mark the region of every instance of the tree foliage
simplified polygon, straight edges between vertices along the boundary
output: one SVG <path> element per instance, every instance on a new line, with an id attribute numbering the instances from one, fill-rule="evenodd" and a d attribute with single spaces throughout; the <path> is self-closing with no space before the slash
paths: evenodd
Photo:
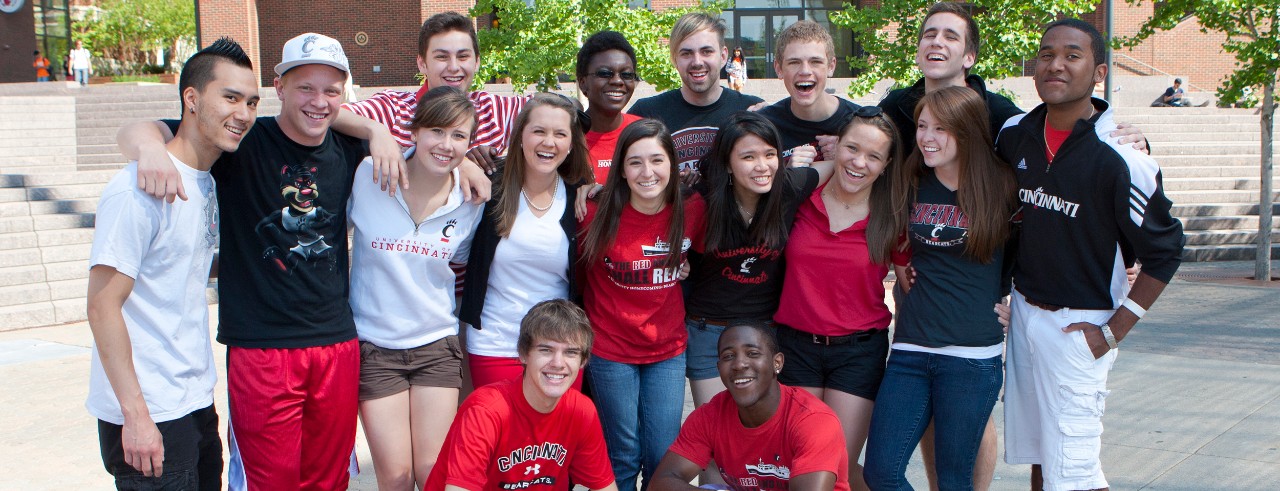
<path id="1" fill-rule="evenodd" d="M 852 31 L 865 56 L 852 56 L 847 61 L 855 73 L 860 73 L 849 86 L 849 96 L 856 97 L 867 94 L 878 81 L 890 79 L 901 85 L 910 84 L 921 76 L 914 60 L 919 30 L 929 7 L 938 0 L 881 0 L 877 6 L 860 7 L 846 1 L 844 10 L 831 13 L 830 20 L 835 25 Z M 1022 75 L 1023 61 L 1032 57 L 1037 49 L 1043 26 L 1062 15 L 1075 17 L 1094 10 L 1097 2 L 1093 0 L 972 0 L 966 3 L 972 6 L 982 42 L 978 62 L 970 72 L 991 80 Z"/>
<path id="2" fill-rule="evenodd" d="M 559 87 L 559 77 L 563 74 L 573 75 L 581 41 L 598 31 L 613 30 L 624 34 L 635 49 L 637 57 L 637 70 L 642 79 L 663 90 L 679 86 L 679 78 L 671 64 L 665 39 L 677 19 L 687 12 L 696 10 L 718 13 L 723 4 L 705 4 L 699 7 L 667 9 L 661 11 L 628 8 L 627 3 L 620 0 L 536 0 L 536 6 L 531 6 L 523 0 L 478 0 L 470 13 L 478 19 L 495 12 L 498 19 L 497 28 L 478 31 L 482 60 L 476 80 L 479 84 L 491 78 L 510 77 L 515 89 L 522 92 L 530 84 L 543 91 Z"/>
<path id="3" fill-rule="evenodd" d="M 1135 45 L 1158 31 L 1171 29 L 1191 17 L 1195 17 L 1203 32 L 1217 31 L 1227 35 L 1222 49 L 1236 58 L 1236 67 L 1217 90 L 1221 103 L 1232 104 L 1261 88 L 1260 131 L 1261 135 L 1259 222 L 1255 278 L 1267 282 L 1271 277 L 1273 150 L 1273 139 L 1275 103 L 1274 97 L 1280 61 L 1280 0 L 1163 0 L 1155 3 L 1152 17 L 1144 23 L 1137 34 L 1121 41 L 1125 45 Z M 1126 0 L 1137 5 L 1142 0 Z"/>
<path id="4" fill-rule="evenodd" d="M 195 21 L 194 2 L 179 0 L 103 0 L 98 3 L 99 10 L 86 15 L 84 19 L 76 21 L 73 28 L 75 39 L 84 41 L 86 47 L 102 57 L 117 60 L 134 70 L 145 64 L 167 64 L 168 60 L 155 60 L 150 53 L 159 48 L 165 49 L 167 55 L 171 55 L 180 42 L 194 43 L 195 33 Z"/>

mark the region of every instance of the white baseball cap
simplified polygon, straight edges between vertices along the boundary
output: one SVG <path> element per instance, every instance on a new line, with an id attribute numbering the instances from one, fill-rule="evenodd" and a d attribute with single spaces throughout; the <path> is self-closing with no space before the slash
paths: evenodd
<path id="1" fill-rule="evenodd" d="M 281 76 L 289 70 L 295 67 L 307 64 L 323 64 L 339 69 L 346 73 L 350 72 L 348 60 L 340 43 L 334 39 L 317 33 L 305 33 L 290 40 L 284 44 L 282 62 L 275 66 L 275 72 Z"/>

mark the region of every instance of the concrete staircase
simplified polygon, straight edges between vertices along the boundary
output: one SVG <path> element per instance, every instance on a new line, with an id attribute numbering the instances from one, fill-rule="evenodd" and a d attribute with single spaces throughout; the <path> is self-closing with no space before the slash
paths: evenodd
<path id="1" fill-rule="evenodd" d="M 87 89 L 52 88 L 50 84 L 16 84 L 20 87 L 0 86 L 0 331 L 82 320 L 96 204 L 103 185 L 126 163 L 115 148 L 115 133 L 123 123 L 174 117 L 179 114 L 175 86 L 92 86 Z M 1152 143 L 1154 155 L 1164 168 L 1165 188 L 1175 204 L 1174 213 L 1183 220 L 1188 236 L 1187 261 L 1253 259 L 1257 230 L 1259 153 L 1258 116 L 1253 111 L 1204 108 L 1167 108 L 1125 107 L 1118 109 L 1117 120 L 1139 125 Z M 770 103 L 786 95 L 776 81 L 754 81 Z M 277 115 L 280 104 L 268 86 L 258 115 Z M 1273 246 L 1272 258 L 1280 258 L 1280 246 Z M 510 88 L 495 85 L 491 90 L 501 93 Z M 365 98 L 377 89 L 361 89 Z"/>
<path id="2" fill-rule="evenodd" d="M 1259 117 L 1254 110 L 1202 108 L 1143 108 L 1119 108 L 1116 117 L 1118 121 L 1133 123 L 1141 128 L 1152 145 L 1152 154 L 1162 166 L 1165 190 L 1174 204 L 1174 214 L 1182 220 L 1187 237 L 1187 246 L 1183 256 L 1185 261 L 1251 260 L 1255 258 L 1260 194 L 1260 134 Z M 1273 237 L 1280 240 L 1280 221 L 1274 221 Z M 1280 245 L 1273 243 L 1271 258 L 1280 258 Z M 1280 206 L 1273 205 L 1273 213 L 1280 212 Z"/>

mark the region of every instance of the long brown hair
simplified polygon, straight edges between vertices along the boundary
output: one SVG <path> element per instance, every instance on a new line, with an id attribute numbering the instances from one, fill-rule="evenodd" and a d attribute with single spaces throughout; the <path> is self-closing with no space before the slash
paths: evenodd
<path id="1" fill-rule="evenodd" d="M 978 93 L 967 87 L 948 87 L 928 93 L 917 104 L 914 115 L 917 121 L 924 108 L 928 108 L 938 124 L 945 129 L 956 146 L 959 169 L 957 200 L 960 209 L 968 218 L 968 233 L 964 254 L 969 259 L 988 264 L 1008 237 L 1010 230 L 1009 219 L 1016 205 L 1015 194 L 1016 181 L 1012 169 L 994 153 L 986 103 Z M 913 150 L 905 165 L 893 173 L 894 227 L 901 232 L 907 229 L 918 192 L 920 179 L 926 170 L 921 151 L 913 141 Z"/>
<path id="2" fill-rule="evenodd" d="M 557 167 L 557 171 L 566 186 L 576 186 L 588 181 L 593 174 L 589 162 L 589 152 L 579 120 L 578 110 L 573 101 L 561 95 L 552 93 L 537 93 L 527 102 L 516 118 L 511 132 L 509 149 L 503 169 L 503 174 L 500 184 L 495 190 L 496 205 L 492 211 L 497 232 L 500 237 L 507 237 L 512 229 L 519 209 L 520 197 L 527 166 L 524 155 L 522 134 L 534 109 L 541 107 L 551 107 L 563 110 L 570 115 L 571 144 L 570 151 L 563 162 Z"/>
<path id="3" fill-rule="evenodd" d="M 683 242 L 685 238 L 683 200 L 680 190 L 680 178 L 673 140 L 665 125 L 660 121 L 652 119 L 642 119 L 628 125 L 620 135 L 600 200 L 600 205 L 584 239 L 582 260 L 590 264 L 600 260 L 615 241 L 619 219 L 625 207 L 629 205 L 631 192 L 622 171 L 626 165 L 624 159 L 630 147 L 639 140 L 655 138 L 667 154 L 669 162 L 669 179 L 662 195 L 672 213 L 666 239 L 670 244 L 669 251 L 662 267 L 670 268 L 679 266 L 681 259 Z"/>
<path id="4" fill-rule="evenodd" d="M 874 116 L 855 115 L 838 131 L 842 141 L 855 125 L 866 125 L 877 129 L 889 137 L 891 142 L 889 152 L 886 158 L 885 169 L 872 185 L 872 189 L 869 198 L 869 215 L 866 236 L 870 256 L 873 262 L 883 265 L 889 264 L 893 250 L 899 246 L 900 229 L 895 228 L 893 208 L 891 179 L 886 179 L 884 174 L 893 173 L 895 168 L 902 166 L 903 144 L 896 127 L 885 113 L 873 107 L 866 107 L 858 112 L 875 112 Z M 840 172 L 838 163 L 836 172 Z"/>

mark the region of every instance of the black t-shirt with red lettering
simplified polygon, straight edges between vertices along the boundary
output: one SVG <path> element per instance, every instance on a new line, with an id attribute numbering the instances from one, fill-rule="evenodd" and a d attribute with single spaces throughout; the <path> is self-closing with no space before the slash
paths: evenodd
<path id="1" fill-rule="evenodd" d="M 656 119 L 663 122 L 671 132 L 681 170 L 696 169 L 697 161 L 709 152 L 716 133 L 721 125 L 735 112 L 744 110 L 764 100 L 758 97 L 744 94 L 725 87 L 718 101 L 706 106 L 697 106 L 686 102 L 678 88 L 637 101 L 627 113 L 641 117 Z"/>

